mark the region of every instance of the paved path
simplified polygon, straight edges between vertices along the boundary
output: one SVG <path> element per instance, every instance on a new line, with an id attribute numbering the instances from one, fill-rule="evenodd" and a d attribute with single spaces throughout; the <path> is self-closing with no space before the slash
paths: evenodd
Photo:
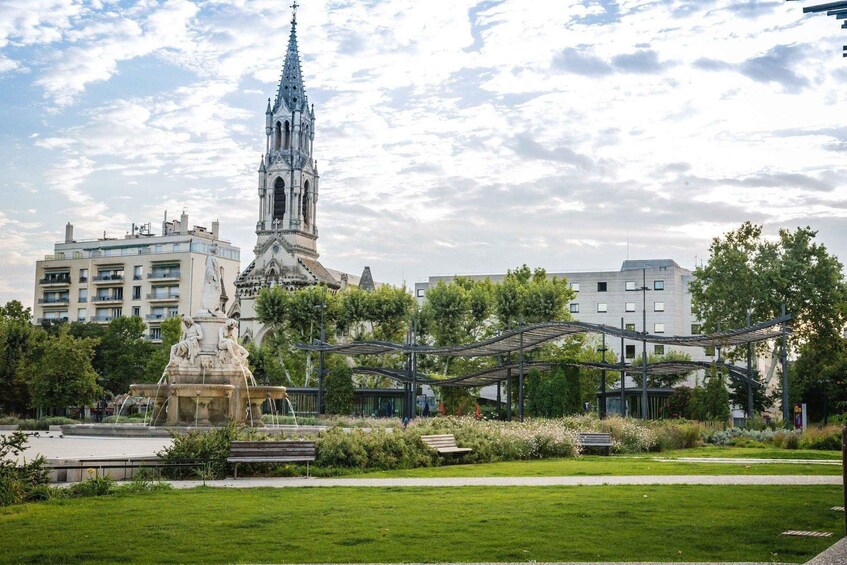
<path id="1" fill-rule="evenodd" d="M 832 465 L 839 466 L 843 463 L 839 460 L 803 459 L 745 458 L 721 458 L 699 457 L 659 458 L 652 458 L 652 461 L 667 462 L 707 463 L 746 464 L 744 465 L 759 464 L 779 464 Z"/>
<path id="2" fill-rule="evenodd" d="M 53 459 L 66 460 L 117 457 L 139 457 L 152 456 L 165 447 L 172 444 L 172 440 L 168 438 L 129 438 L 107 437 L 63 436 L 58 432 L 28 432 L 28 448 L 19 459 L 25 456 L 28 460 L 42 454 L 48 460 Z"/>
<path id="3" fill-rule="evenodd" d="M 246 488 L 263 487 L 278 488 L 331 487 L 437 487 L 492 486 L 504 487 L 511 486 L 591 486 L 614 485 L 842 485 L 842 476 L 764 475 L 727 476 L 723 475 L 646 476 L 579 476 L 557 477 L 482 477 L 404 478 L 357 479 L 349 478 L 249 478 L 206 481 L 205 486 L 228 488 Z M 191 488 L 205 484 L 201 481 L 170 481 L 175 488 Z"/>

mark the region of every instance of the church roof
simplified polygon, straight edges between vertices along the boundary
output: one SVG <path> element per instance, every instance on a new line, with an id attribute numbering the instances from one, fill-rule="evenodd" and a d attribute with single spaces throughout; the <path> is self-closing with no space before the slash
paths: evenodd
<path id="1" fill-rule="evenodd" d="M 333 288 L 337 288 L 341 285 L 319 261 L 300 256 L 298 259 L 306 268 L 319 282 L 327 285 Z"/>
<path id="2" fill-rule="evenodd" d="M 305 112 L 307 108 L 308 102 L 303 82 L 296 32 L 296 12 L 292 19 L 289 40 L 282 73 L 273 109 L 275 113 L 284 103 L 287 110 Z"/>

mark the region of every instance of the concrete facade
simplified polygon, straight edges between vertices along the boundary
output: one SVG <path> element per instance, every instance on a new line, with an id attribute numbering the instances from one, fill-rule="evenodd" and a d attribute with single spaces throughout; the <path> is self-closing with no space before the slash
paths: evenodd
<path id="1" fill-rule="evenodd" d="M 125 237 L 75 240 L 71 223 L 66 226 L 65 242 L 55 244 L 54 253 L 37 262 L 34 289 L 34 319 L 36 323 L 52 320 L 106 323 L 119 316 L 140 316 L 148 326 L 147 338 L 153 341 L 161 340 L 160 325 L 162 320 L 176 315 L 192 315 L 199 306 L 203 286 L 206 257 L 213 253 L 223 270 L 223 287 L 225 295 L 231 303 L 235 295 L 234 280 L 240 269 L 240 249 L 219 238 L 219 223 L 214 221 L 211 231 L 201 226 L 189 226 L 187 214 L 183 213 L 179 220 L 163 221 L 161 234 L 153 235 L 148 227 L 134 228 Z"/>

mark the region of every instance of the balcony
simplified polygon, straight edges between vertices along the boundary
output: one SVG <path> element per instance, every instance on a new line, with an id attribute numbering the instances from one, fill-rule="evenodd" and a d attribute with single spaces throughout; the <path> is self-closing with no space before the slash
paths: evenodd
<path id="1" fill-rule="evenodd" d="M 47 286 L 56 285 L 66 285 L 70 284 L 70 277 L 69 272 L 61 275 L 55 276 L 47 276 L 39 280 L 39 284 Z"/>
<path id="2" fill-rule="evenodd" d="M 88 302 L 88 298 L 86 297 L 78 297 L 77 302 L 80 303 L 86 303 Z"/>
<path id="3" fill-rule="evenodd" d="M 152 293 L 146 295 L 147 300 L 151 302 L 176 301 L 178 301 L 180 297 L 179 293 L 162 294 Z"/>
<path id="4" fill-rule="evenodd" d="M 161 343 L 162 341 L 161 336 L 145 335 L 144 337 L 146 341 L 153 343 Z"/>
<path id="5" fill-rule="evenodd" d="M 111 321 L 114 317 L 115 316 L 107 315 L 95 315 L 90 318 L 90 321 L 96 323 L 105 323 Z"/>
<path id="6" fill-rule="evenodd" d="M 123 282 L 124 278 L 123 274 L 99 274 L 93 278 L 93 281 L 99 284 L 121 282 Z"/>
<path id="7" fill-rule="evenodd" d="M 49 323 L 54 323 L 67 322 L 70 320 L 66 315 L 65 317 L 47 318 L 37 318 L 36 323 L 40 325 L 41 324 L 46 322 Z"/>
<path id="8" fill-rule="evenodd" d="M 82 283 L 87 283 L 88 281 L 88 277 L 86 276 L 80 276 L 79 278 L 79 282 Z"/>
<path id="9" fill-rule="evenodd" d="M 67 305 L 69 302 L 69 296 L 61 296 L 59 297 L 46 297 L 38 299 L 38 304 L 45 305 Z"/>
<path id="10" fill-rule="evenodd" d="M 124 301 L 123 296 L 109 295 L 96 295 L 89 300 L 93 303 L 121 303 Z"/>
<path id="11" fill-rule="evenodd" d="M 173 280 L 177 281 L 180 280 L 180 271 L 165 271 L 157 272 L 153 271 L 155 272 L 148 273 L 147 278 L 152 280 L 159 281 Z"/>
<path id="12" fill-rule="evenodd" d="M 145 315 L 145 320 L 154 322 L 161 321 L 174 317 L 178 316 L 178 312 L 173 312 L 171 313 L 153 313 Z"/>

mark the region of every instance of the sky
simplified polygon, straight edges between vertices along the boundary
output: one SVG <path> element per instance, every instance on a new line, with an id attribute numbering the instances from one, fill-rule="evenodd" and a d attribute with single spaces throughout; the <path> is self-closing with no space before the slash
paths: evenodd
<path id="1" fill-rule="evenodd" d="M 614 270 L 626 259 L 671 258 L 689 269 L 707 259 L 710 240 L 748 220 L 763 225 L 770 238 L 781 228 L 812 227 L 830 251 L 847 262 L 847 112 L 847 60 L 840 55 L 847 36 L 834 18 L 801 14 L 808 2 L 725 0 L 302 0 L 298 12 L 298 37 L 306 92 L 316 114 L 314 150 L 321 176 L 317 218 L 321 261 L 329 267 L 358 275 L 367 264 L 377 281 L 409 285 L 435 274 L 501 273 L 525 263 L 551 271 Z M 242 248 L 242 267 L 251 261 L 258 204 L 256 172 L 264 145 L 264 111 L 278 84 L 292 16 L 287 2 L 264 0 L 156 1 L 0 0 L 0 239 L 4 252 L 0 304 L 13 299 L 32 305 L 35 263 L 64 237 L 64 223 L 73 222 L 77 239 L 125 235 L 132 223 L 160 225 L 165 210 L 174 219 L 185 208 L 193 225 L 220 219 L 222 236 Z"/>

